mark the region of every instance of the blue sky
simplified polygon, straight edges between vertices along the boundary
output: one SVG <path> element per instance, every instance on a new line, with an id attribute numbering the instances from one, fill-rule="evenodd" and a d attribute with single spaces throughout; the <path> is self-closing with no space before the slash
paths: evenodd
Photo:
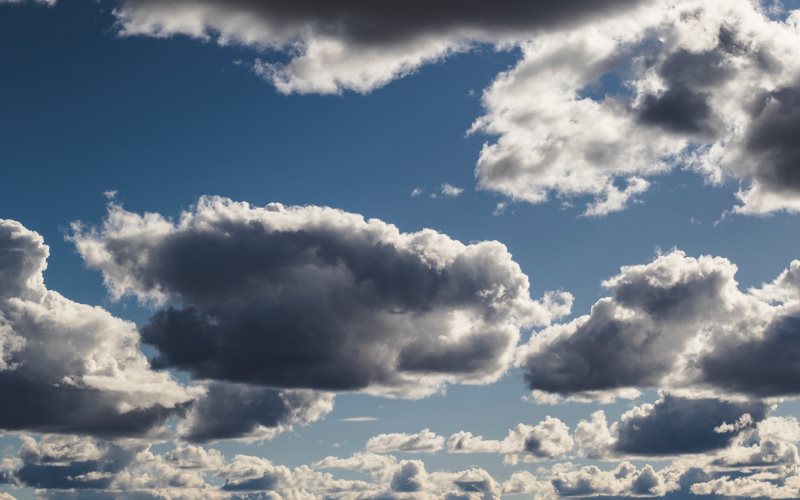
<path id="1" fill-rule="evenodd" d="M 549 290 L 569 291 L 575 298 L 570 314 L 552 323 L 567 324 L 609 293 L 600 282 L 618 274 L 622 265 L 646 264 L 677 247 L 691 257 L 722 256 L 738 266 L 736 277 L 741 291 L 773 281 L 798 255 L 800 236 L 791 193 L 777 189 L 786 207 L 753 214 L 730 214 L 732 207 L 742 205 L 735 193 L 764 179 L 738 166 L 722 166 L 726 178 L 718 185 L 676 160 L 664 173 L 642 167 L 634 174 L 650 182 L 647 191 L 627 199 L 624 208 L 597 217 L 581 215 L 598 192 L 588 189 L 575 194 L 552 187 L 549 202 L 533 203 L 476 180 L 476 167 L 485 144 L 496 144 L 502 133 L 469 130 L 476 119 L 493 114 L 484 96 L 494 81 L 534 56 L 524 47 L 476 37 L 472 48 L 414 68 L 412 73 L 358 92 L 343 86 L 338 94 L 280 92 L 253 68 L 255 58 L 281 63 L 291 62 L 292 51 L 233 42 L 225 45 L 183 34 L 123 36 L 119 11 L 127 2 L 61 0 L 53 5 L 0 3 L 0 215 L 41 234 L 51 251 L 44 276 L 47 287 L 74 301 L 98 306 L 143 328 L 160 307 L 143 305 L 134 296 L 112 301 L 99 268 L 91 269 L 68 235 L 74 220 L 96 227 L 106 216 L 106 191 L 116 190 L 114 201 L 132 213 L 155 212 L 174 219 L 193 206 L 201 195 L 216 195 L 260 206 L 270 203 L 329 206 L 396 225 L 403 233 L 431 228 L 463 243 L 500 240 L 531 281 L 530 295 L 536 299 Z M 445 392 L 417 400 L 348 393 L 337 395 L 333 411 L 322 418 L 257 444 L 226 440 L 208 445 L 223 451 L 228 461 L 241 452 L 294 468 L 332 455 L 346 457 L 363 450 L 368 438 L 383 433 L 415 433 L 426 427 L 445 438 L 461 430 L 499 440 L 518 423 L 535 425 L 550 414 L 573 428 L 595 410 L 604 409 L 611 423 L 631 407 L 657 401 L 659 387 L 644 387 L 640 399 L 585 403 L 565 402 L 552 406 L 530 401 L 522 367 L 509 367 L 497 382 L 484 385 L 449 384 Z M 504 465 L 502 453 L 452 455 L 441 450 L 434 454 L 394 453 L 401 458 L 423 458 L 428 472 L 482 467 L 501 482 L 516 471 L 551 465 L 560 460 Z M 797 409 L 790 391 L 775 414 L 793 418 Z M 616 92 L 614 79 L 603 78 L 593 99 Z M 12 433 L 1 439 L 9 457 L 15 453 L 20 436 Z M 673 457 L 659 456 L 653 459 L 631 458 L 636 464 L 667 464 Z M 464 189 L 456 198 L 441 194 L 444 182 Z M 32 488 L 4 487 L 19 499 L 32 496 Z M 523 327 L 521 344 L 544 327 Z M 556 36 L 538 25 L 527 38 Z M 347 417 L 375 417 L 375 422 L 341 422 Z M 614 184 L 621 187 L 632 177 L 615 173 Z M 169 441 L 155 444 L 153 450 L 168 450 L 175 446 Z M 606 12 L 581 23 L 601 23 Z M 176 376 L 193 384 L 190 376 L 177 369 Z M 569 460 L 582 464 L 592 460 L 576 455 Z M 126 7 L 147 9 L 150 1 Z M 528 177 L 511 181 L 521 187 Z"/>

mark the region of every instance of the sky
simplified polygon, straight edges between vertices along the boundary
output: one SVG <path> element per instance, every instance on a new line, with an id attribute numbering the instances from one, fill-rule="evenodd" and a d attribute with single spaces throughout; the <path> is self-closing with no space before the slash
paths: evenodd
<path id="1" fill-rule="evenodd" d="M 800 498 L 800 254 L 800 9 L 800 1 L 710 0 L 419 1 L 151 0 L 0 0 L 0 427 L 0 498 L 550 499 L 559 498 Z"/>

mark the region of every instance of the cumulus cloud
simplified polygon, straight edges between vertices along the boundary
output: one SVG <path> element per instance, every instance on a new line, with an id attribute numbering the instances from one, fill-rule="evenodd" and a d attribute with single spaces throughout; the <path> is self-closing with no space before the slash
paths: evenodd
<path id="1" fill-rule="evenodd" d="M 448 183 L 443 183 L 441 186 L 441 194 L 446 197 L 454 198 L 459 196 L 463 193 L 464 189 L 453 185 Z"/>
<path id="2" fill-rule="evenodd" d="M 270 439 L 279 433 L 297 424 L 307 424 L 318 420 L 333 409 L 333 395 L 319 392 L 282 390 L 221 382 L 215 382 L 208 385 L 206 394 L 195 402 L 185 420 L 180 423 L 183 438 L 195 442 L 235 438 L 251 441 Z"/>
<path id="3" fill-rule="evenodd" d="M 663 496 L 668 492 L 679 488 L 666 473 L 657 471 L 650 465 L 645 465 L 640 469 L 628 462 L 622 462 L 612 470 L 603 470 L 596 466 L 585 466 L 580 468 L 562 467 L 566 470 L 556 470 L 552 477 L 552 484 L 557 494 L 565 497 L 620 496 Z"/>
<path id="4" fill-rule="evenodd" d="M 692 258 L 677 250 L 659 256 L 650 264 L 623 267 L 618 275 L 602 283 L 612 294 L 595 302 L 590 313 L 563 324 L 553 325 L 536 334 L 518 352 L 517 361 L 534 396 L 539 399 L 562 396 L 577 399 L 602 399 L 645 388 L 666 388 L 715 395 L 724 394 L 762 397 L 798 394 L 797 367 L 792 354 L 797 350 L 798 315 L 797 300 L 790 298 L 790 268 L 771 284 L 744 292 L 735 281 L 736 266 L 725 258 L 704 256 Z M 778 287 L 783 295 L 778 304 L 774 299 Z"/>
<path id="5" fill-rule="evenodd" d="M 653 404 L 645 404 L 635 407 L 623 414 L 618 422 L 608 425 L 605 413 L 601 410 L 594 412 L 589 420 L 581 420 L 576 427 L 575 440 L 581 455 L 590 458 L 659 456 L 695 454 L 700 455 L 726 449 L 742 437 L 747 436 L 766 418 L 770 406 L 760 401 L 728 401 L 708 398 L 694 399 L 665 394 Z"/>
<path id="6" fill-rule="evenodd" d="M 204 40 L 215 39 L 222 44 L 236 43 L 259 49 L 275 49 L 287 52 L 289 60 L 281 63 L 257 59 L 254 70 L 283 93 L 339 93 L 345 90 L 367 92 L 414 71 L 422 65 L 438 61 L 453 53 L 468 50 L 476 42 L 503 44 L 536 31 L 574 25 L 593 17 L 629 8 L 638 4 L 638 0 L 570 0 L 556 4 L 505 0 L 488 9 L 480 2 L 400 2 L 395 0 L 377 3 L 354 1 L 332 3 L 314 0 L 305 0 L 301 2 L 241 0 L 233 2 L 206 0 L 184 0 L 165 3 L 153 0 L 122 0 L 116 14 L 123 35 L 131 36 L 140 35 L 162 37 L 185 35 Z"/>
<path id="7" fill-rule="evenodd" d="M 447 443 L 448 453 L 493 453 L 505 455 L 506 462 L 513 463 L 520 461 L 533 461 L 545 459 L 557 459 L 562 458 L 572 450 L 574 442 L 567 425 L 558 419 L 548 416 L 537 425 L 519 424 L 509 431 L 508 435 L 502 440 L 491 440 L 463 431 L 451 435 Z"/>
<path id="8" fill-rule="evenodd" d="M 45 287 L 43 276 L 49 251 L 40 235 L 13 221 L 0 220 L 0 404 L 4 409 L 0 414 L 0 428 L 56 433 L 84 433 L 99 436 L 138 436 L 157 431 L 168 417 L 182 415 L 188 403 L 201 392 L 181 385 L 167 373 L 153 371 L 139 348 L 138 332 L 132 323 L 116 318 L 103 309 L 74 302 Z"/>
<path id="9" fill-rule="evenodd" d="M 103 226 L 89 229 L 76 224 L 71 238 L 89 267 L 100 270 L 113 298 L 129 294 L 167 307 L 159 310 L 142 329 L 143 340 L 160 350 L 154 365 L 190 371 L 195 377 L 275 387 L 329 390 L 355 390 L 408 397 L 426 396 L 448 383 L 484 384 L 495 381 L 508 367 L 522 327 L 546 323 L 570 310 L 571 295 L 549 294 L 539 302 L 530 298 L 528 279 L 500 242 L 484 242 L 465 245 L 433 230 L 402 234 L 394 225 L 329 208 L 268 206 L 256 207 L 217 197 L 202 197 L 196 206 L 173 222 L 157 214 L 137 215 L 112 204 Z"/>
<path id="10" fill-rule="evenodd" d="M 497 137 L 483 148 L 477 164 L 478 186 L 516 199 L 539 204 L 554 196 L 565 198 L 591 196 L 585 215 L 601 215 L 623 209 L 648 189 L 648 179 L 680 166 L 696 170 L 711 184 L 734 178 L 741 181 L 739 213 L 765 213 L 779 210 L 800 211 L 800 193 L 793 173 L 799 156 L 793 132 L 797 127 L 800 31 L 796 12 L 779 19 L 770 16 L 757 2 L 660 0 L 619 16 L 610 16 L 577 28 L 540 35 L 521 44 L 523 56 L 516 67 L 498 76 L 482 97 L 486 112 L 471 128 Z"/>
<path id="11" fill-rule="evenodd" d="M 367 452 L 378 453 L 405 452 L 408 453 L 434 453 L 444 448 L 444 437 L 440 436 L 426 428 L 419 432 L 414 434 L 398 433 L 382 434 L 372 437 L 367 441 L 366 448 Z"/>

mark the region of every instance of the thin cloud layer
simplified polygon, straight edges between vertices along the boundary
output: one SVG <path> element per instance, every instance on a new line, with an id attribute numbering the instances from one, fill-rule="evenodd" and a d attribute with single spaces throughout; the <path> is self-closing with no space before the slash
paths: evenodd
<path id="1" fill-rule="evenodd" d="M 158 311 L 142 330 L 143 340 L 159 349 L 155 365 L 190 371 L 195 377 L 273 387 L 330 390 L 354 390 L 407 397 L 427 396 L 447 383 L 485 384 L 494 381 L 507 370 L 522 327 L 545 324 L 568 311 L 572 296 L 549 294 L 541 302 L 530 299 L 528 279 L 501 243 L 485 242 L 466 245 L 430 230 L 407 234 L 381 221 L 328 208 L 268 206 L 260 208 L 218 197 L 206 197 L 174 222 L 156 214 L 136 215 L 113 204 L 102 227 L 90 229 L 76 225 L 72 240 L 89 267 L 100 270 L 113 298 L 129 294 L 167 307 Z"/>

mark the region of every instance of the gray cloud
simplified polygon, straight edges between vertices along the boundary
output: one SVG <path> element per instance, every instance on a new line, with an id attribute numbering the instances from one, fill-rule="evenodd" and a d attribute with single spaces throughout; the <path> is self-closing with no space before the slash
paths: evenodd
<path id="1" fill-rule="evenodd" d="M 293 425 L 314 422 L 333 409 L 333 395 L 307 391 L 289 391 L 219 382 L 209 384 L 206 394 L 194 403 L 183 425 L 183 438 L 195 442 L 235 438 L 243 438 L 251 440 L 266 439 Z"/>
<path id="2" fill-rule="evenodd" d="M 777 89 L 759 96 L 753 111 L 753 118 L 747 130 L 744 151 L 752 164 L 757 165 L 754 176 L 760 184 L 772 191 L 783 193 L 800 192 L 800 145 L 797 140 L 796 132 L 800 126 L 800 87 L 795 85 Z"/>
<path id="3" fill-rule="evenodd" d="M 196 392 L 181 386 L 168 375 L 150 370 L 147 360 L 139 350 L 138 334 L 133 324 L 114 317 L 103 309 L 74 302 L 45 287 L 42 274 L 49 252 L 41 237 L 14 221 L 0 220 L 0 407 L 0 428 L 55 433 L 82 433 L 100 436 L 139 436 L 155 431 L 171 416 L 180 416 Z"/>
<path id="4" fill-rule="evenodd" d="M 618 453 L 633 455 L 670 455 L 694 453 L 700 453 L 724 448 L 731 444 L 740 432 L 750 428 L 765 418 L 769 407 L 761 402 L 731 402 L 714 399 L 691 399 L 665 395 L 653 405 L 647 405 L 624 415 L 616 429 L 617 439 L 613 449 Z M 734 426 L 745 414 L 751 416 L 742 420 L 748 424 L 741 426 Z M 731 429 L 725 429 L 724 424 L 729 424 Z"/>
<path id="5" fill-rule="evenodd" d="M 176 225 L 154 214 L 141 217 L 113 205 L 103 227 L 95 230 L 78 229 L 72 238 L 89 267 L 101 270 L 113 296 L 132 293 L 144 300 L 176 304 L 157 312 L 142 330 L 143 340 L 159 349 L 154 365 L 188 370 L 196 377 L 276 387 L 333 390 L 362 390 L 416 397 L 428 394 L 447 382 L 488 383 L 505 372 L 522 326 L 545 322 L 569 309 L 570 296 L 548 296 L 543 303 L 530 300 L 528 280 L 503 246 L 495 241 L 464 245 L 432 230 L 401 234 L 393 225 L 328 208 L 271 206 L 260 208 L 207 196 Z"/>
<path id="6" fill-rule="evenodd" d="M 704 325 L 713 324 L 732 307 L 731 298 L 735 303 L 737 291 L 733 278 L 736 268 L 725 259 L 706 257 L 694 260 L 677 251 L 659 257 L 649 265 L 623 267 L 620 274 L 603 283 L 613 294 L 596 302 L 589 315 L 578 318 L 567 324 L 554 326 L 534 336 L 528 345 L 521 350 L 519 361 L 523 368 L 525 380 L 531 390 L 565 394 L 578 394 L 627 388 L 658 387 L 662 379 L 672 371 L 689 341 L 697 335 Z"/>
<path id="7" fill-rule="evenodd" d="M 701 357 L 695 360 L 705 382 L 731 391 L 752 394 L 764 397 L 797 394 L 800 390 L 800 366 L 797 361 L 800 357 L 800 312 L 795 311 L 784 315 L 777 316 L 765 329 L 762 336 L 748 339 L 724 338 L 718 342 Z"/>

